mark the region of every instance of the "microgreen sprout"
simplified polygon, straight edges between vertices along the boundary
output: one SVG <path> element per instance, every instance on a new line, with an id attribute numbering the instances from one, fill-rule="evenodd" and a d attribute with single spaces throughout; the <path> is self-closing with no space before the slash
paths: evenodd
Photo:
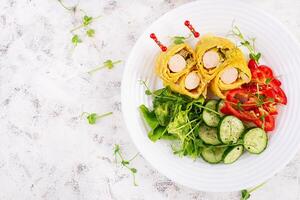
<path id="1" fill-rule="evenodd" d="M 89 37 L 93 37 L 95 33 L 95 30 L 93 29 L 88 29 L 86 32 L 87 36 Z"/>
<path id="2" fill-rule="evenodd" d="M 96 121 L 102 118 L 110 115 L 114 113 L 113 112 L 109 112 L 99 115 L 96 113 L 90 113 L 84 112 L 83 111 L 82 116 L 85 115 L 86 115 L 86 120 L 87 118 L 88 123 L 92 125 L 96 123 Z"/>
<path id="3" fill-rule="evenodd" d="M 202 108 L 211 112 L 220 116 L 223 114 L 221 113 L 216 111 L 205 106 L 197 104 L 193 104 L 197 107 Z"/>
<path id="4" fill-rule="evenodd" d="M 124 167 L 128 169 L 132 175 L 133 179 L 133 182 L 134 186 L 138 186 L 136 182 L 136 178 L 135 176 L 137 172 L 137 169 L 133 167 L 129 166 L 131 161 L 133 161 L 139 154 L 140 153 L 135 154 L 131 159 L 127 160 L 124 159 L 121 153 L 120 145 L 116 144 L 115 143 L 114 150 L 114 154 L 116 162 L 117 162 L 117 164 L 119 159 L 120 164 Z"/>
<path id="5" fill-rule="evenodd" d="M 73 41 L 71 42 L 75 45 L 73 46 L 77 46 L 79 43 L 83 42 L 82 41 L 78 35 L 77 34 L 73 36 L 71 41 Z"/>
<path id="6" fill-rule="evenodd" d="M 239 101 L 237 104 L 237 109 L 239 110 L 243 110 L 242 105 L 241 101 L 240 103 Z"/>
<path id="7" fill-rule="evenodd" d="M 240 30 L 237 26 L 233 26 L 232 30 L 232 34 L 237 37 L 239 38 L 241 45 L 245 46 L 249 51 L 250 53 L 249 55 L 251 59 L 253 59 L 258 63 L 261 56 L 261 53 L 255 51 L 255 47 L 254 42 L 255 44 L 255 40 L 254 38 L 250 39 L 252 41 L 252 45 L 251 42 L 244 37 Z"/>
<path id="8" fill-rule="evenodd" d="M 82 19 L 82 23 L 78 26 L 74 28 L 69 32 L 73 33 L 75 31 L 84 27 L 86 27 L 96 20 L 97 19 L 101 17 L 102 16 L 93 17 L 85 15 L 84 15 Z"/>
<path id="9" fill-rule="evenodd" d="M 171 37 L 172 42 L 175 44 L 181 44 L 185 42 L 185 40 L 189 39 L 192 35 L 193 34 L 189 34 L 189 35 L 185 37 L 183 36 L 175 36 Z"/>
<path id="10" fill-rule="evenodd" d="M 121 60 L 113 61 L 109 59 L 110 60 L 106 60 L 105 63 L 104 61 L 102 65 L 93 69 L 87 72 L 90 74 L 96 73 L 95 72 L 105 68 L 110 69 L 114 68 L 115 65 L 120 63 L 122 62 Z"/>
<path id="11" fill-rule="evenodd" d="M 246 200 L 250 198 L 252 192 L 253 192 L 263 186 L 265 183 L 263 183 L 251 189 L 247 190 L 242 190 L 241 193 L 241 200 Z"/>
<path id="12" fill-rule="evenodd" d="M 140 84 L 144 85 L 145 89 L 146 88 L 145 93 L 147 96 L 148 94 L 148 96 L 153 94 L 147 84 L 144 80 L 139 80 Z"/>
<path id="13" fill-rule="evenodd" d="M 273 80 L 271 78 L 267 78 L 265 82 L 266 85 L 267 83 L 267 85 Z"/>

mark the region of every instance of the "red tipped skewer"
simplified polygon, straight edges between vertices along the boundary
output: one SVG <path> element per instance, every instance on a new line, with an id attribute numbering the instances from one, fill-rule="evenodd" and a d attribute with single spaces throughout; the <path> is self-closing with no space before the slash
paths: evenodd
<path id="1" fill-rule="evenodd" d="M 160 48 L 163 52 L 167 51 L 167 47 L 165 46 L 159 41 L 154 33 L 151 33 L 150 36 L 150 38 L 154 40 L 154 41 Z"/>
<path id="2" fill-rule="evenodd" d="M 200 35 L 200 33 L 196 31 L 192 25 L 191 26 L 190 21 L 186 20 L 184 23 L 185 26 L 187 26 L 194 36 L 196 38 L 198 38 Z"/>

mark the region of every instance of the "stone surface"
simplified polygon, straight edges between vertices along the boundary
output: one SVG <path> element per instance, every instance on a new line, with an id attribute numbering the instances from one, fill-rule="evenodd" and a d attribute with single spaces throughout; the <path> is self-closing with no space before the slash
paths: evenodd
<path id="1" fill-rule="evenodd" d="M 124 62 L 111 70 L 105 69 L 91 76 L 84 73 L 108 59 L 121 59 L 125 62 L 131 48 L 144 29 L 165 12 L 190 1 L 186 0 L 133 0 L 79 1 L 78 6 L 93 16 L 101 15 L 102 17 L 90 26 L 96 30 L 95 38 L 91 39 L 84 36 L 84 31 L 77 31 L 84 41 L 75 48 L 70 41 L 72 36 L 69 31 L 80 22 L 80 10 L 74 14 L 66 10 L 55 0 L 1 0 L 0 7 L 0 169 L 0 199 L 23 199 L 37 199 L 54 200 L 58 199 L 121 200 L 183 199 L 188 200 L 239 200 L 239 192 L 225 193 L 209 193 L 192 190 L 172 182 L 156 171 L 140 156 L 132 162 L 138 170 L 137 179 L 138 187 L 133 186 L 131 177 L 127 170 L 115 165 L 112 147 L 116 143 L 121 145 L 125 157 L 133 156 L 137 150 L 130 140 L 121 115 L 120 88 Z M 275 176 L 261 189 L 252 195 L 254 200 L 293 200 L 300 199 L 300 154 L 298 154 L 291 163 Z M 265 10 L 283 22 L 300 40 L 300 0 L 242 0 Z M 113 110 L 113 115 L 106 118 L 91 126 L 80 116 L 82 112 L 94 112 L 101 113 Z M 66 0 L 65 5 L 72 5 L 78 1 Z"/>

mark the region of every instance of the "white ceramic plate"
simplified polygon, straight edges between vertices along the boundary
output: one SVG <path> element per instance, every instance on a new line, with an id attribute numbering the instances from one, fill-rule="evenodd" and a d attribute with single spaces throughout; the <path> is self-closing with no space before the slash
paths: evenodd
<path id="1" fill-rule="evenodd" d="M 133 141 L 145 159 L 153 165 L 156 169 L 169 178 L 178 183 L 198 190 L 218 192 L 239 190 L 257 185 L 265 181 L 285 166 L 295 155 L 300 145 L 300 125 L 298 116 L 300 112 L 299 105 L 300 89 L 299 85 L 300 73 L 300 49 L 296 39 L 276 20 L 265 13 L 246 4 L 231 0 L 203 0 L 184 5 L 164 15 L 151 25 L 139 39 L 133 49 L 127 62 L 122 84 L 122 108 L 125 121 Z M 200 159 L 194 161 L 188 158 L 180 158 L 173 154 L 169 143 L 165 141 L 151 142 L 147 136 L 148 129 L 141 117 L 137 107 L 141 104 L 151 105 L 151 98 L 144 94 L 144 87 L 140 85 L 139 80 L 147 80 L 152 89 L 160 87 L 162 82 L 154 75 L 154 61 L 160 50 L 149 37 L 150 32 L 155 32 L 160 40 L 167 46 L 170 42 L 168 36 L 177 35 L 188 35 L 188 29 L 182 24 L 187 18 L 201 34 L 212 33 L 225 37 L 231 29 L 233 20 L 245 35 L 256 38 L 256 47 L 263 55 L 262 62 L 272 67 L 276 74 L 280 76 L 285 91 L 288 97 L 288 105 L 281 108 L 276 121 L 276 129 L 270 136 L 268 148 L 260 155 L 250 155 L 246 153 L 236 162 L 230 165 L 219 164 L 211 166 Z M 196 40 L 190 42 L 196 43 Z"/>

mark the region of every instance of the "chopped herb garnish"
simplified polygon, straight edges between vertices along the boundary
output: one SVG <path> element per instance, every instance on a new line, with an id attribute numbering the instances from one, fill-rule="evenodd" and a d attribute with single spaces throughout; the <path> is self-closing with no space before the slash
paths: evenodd
<path id="1" fill-rule="evenodd" d="M 102 65 L 93 69 L 88 72 L 90 74 L 96 73 L 95 72 L 100 70 L 104 68 L 111 69 L 117 64 L 121 63 L 123 61 L 119 60 L 115 61 L 110 60 L 106 60 Z"/>
<path id="2" fill-rule="evenodd" d="M 267 78 L 265 82 L 266 85 L 267 83 L 267 85 L 273 80 L 271 78 Z"/>
<path id="3" fill-rule="evenodd" d="M 271 102 L 275 102 L 275 99 L 273 98 L 269 98 L 268 101 Z"/>
<path id="4" fill-rule="evenodd" d="M 241 101 L 240 103 L 239 101 L 237 104 L 237 109 L 239 110 L 243 110 L 242 105 Z"/>
<path id="5" fill-rule="evenodd" d="M 134 186 L 138 186 L 136 182 L 136 178 L 135 176 L 137 172 L 137 169 L 133 167 L 131 167 L 129 166 L 131 161 L 132 161 L 140 154 L 138 153 L 130 159 L 129 160 L 125 160 L 122 155 L 121 153 L 120 146 L 121 145 L 115 144 L 114 149 L 114 154 L 116 162 L 118 162 L 117 156 L 119 158 L 120 162 L 121 165 L 126 168 L 131 172 L 133 178 L 133 182 Z"/>
<path id="6" fill-rule="evenodd" d="M 259 98 L 257 101 L 257 106 L 260 107 L 265 103 L 264 101 Z"/>

